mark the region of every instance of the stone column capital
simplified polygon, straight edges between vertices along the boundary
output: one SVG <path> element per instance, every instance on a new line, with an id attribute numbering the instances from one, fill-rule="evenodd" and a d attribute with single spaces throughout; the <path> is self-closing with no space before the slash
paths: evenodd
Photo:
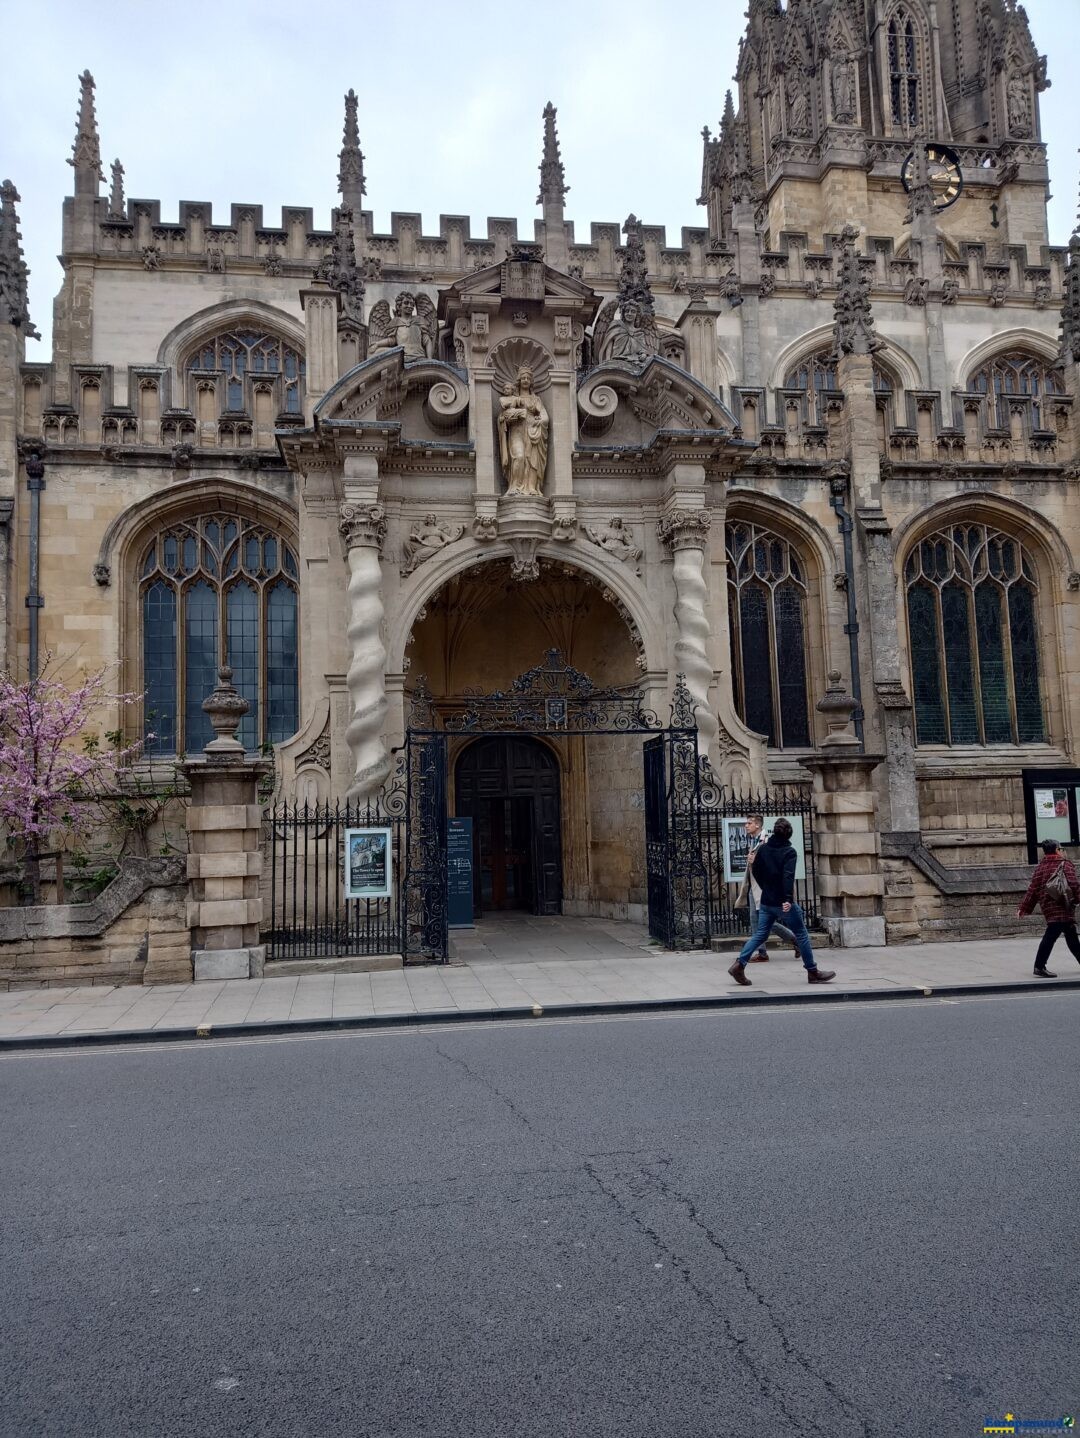
<path id="1" fill-rule="evenodd" d="M 344 502 L 339 506 L 339 530 L 344 537 L 347 549 L 372 548 L 381 551 L 386 532 L 385 510 L 381 504 Z"/>
<path id="2" fill-rule="evenodd" d="M 705 509 L 684 509 L 676 508 L 663 513 L 657 523 L 657 535 L 661 542 L 674 552 L 688 548 L 705 549 L 711 522 L 711 514 Z"/>

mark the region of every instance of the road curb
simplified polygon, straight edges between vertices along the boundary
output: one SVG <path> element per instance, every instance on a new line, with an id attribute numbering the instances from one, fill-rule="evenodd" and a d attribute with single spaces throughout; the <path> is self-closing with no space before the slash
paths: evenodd
<path id="1" fill-rule="evenodd" d="M 22 1051 L 180 1043 L 226 1038 L 283 1036 L 292 1034 L 350 1032 L 557 1018 L 597 1017 L 603 1015 L 640 1015 L 732 1009 L 739 1005 L 763 1008 L 952 997 L 979 996 L 1002 993 L 1080 990 L 1076 980 L 1030 980 L 1003 983 L 995 982 L 927 986 L 919 985 L 866 991 L 820 988 L 807 992 L 780 994 L 734 992 L 713 996 L 522 1005 L 472 1010 L 439 1010 L 415 1013 L 310 1018 L 247 1023 L 205 1024 L 182 1028 L 3 1037 L 0 1041 L 0 1054 Z"/>

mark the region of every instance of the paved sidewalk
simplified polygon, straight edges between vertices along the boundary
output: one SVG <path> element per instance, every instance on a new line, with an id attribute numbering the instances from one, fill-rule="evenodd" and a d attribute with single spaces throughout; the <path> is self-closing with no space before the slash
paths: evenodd
<path id="1" fill-rule="evenodd" d="M 752 988 L 738 988 L 727 975 L 730 955 L 674 954 L 625 942 L 598 946 L 595 956 L 569 958 L 559 955 L 500 960 L 489 952 L 464 966 L 423 967 L 359 974 L 343 973 L 179 985 L 40 989 L 0 993 L 0 1047 L 9 1049 L 39 1043 L 106 1041 L 116 1039 L 189 1037 L 208 1026 L 212 1033 L 498 1017 L 529 1017 L 539 1009 L 547 1014 L 645 1010 L 666 1005 L 705 1006 L 716 1003 L 807 1002 L 914 997 L 930 989 L 936 994 L 1036 988 L 1080 989 L 1080 967 L 1061 943 L 1050 961 L 1057 981 L 1034 979 L 1031 967 L 1038 934 L 1034 927 L 1030 936 L 1002 940 L 823 951 L 821 965 L 837 969 L 837 979 L 827 986 L 807 985 L 802 967 L 780 948 L 768 964 L 749 965 Z"/>

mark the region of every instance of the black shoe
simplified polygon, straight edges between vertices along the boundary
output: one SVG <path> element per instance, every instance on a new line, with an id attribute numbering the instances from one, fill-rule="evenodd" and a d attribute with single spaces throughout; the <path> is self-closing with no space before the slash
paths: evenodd
<path id="1" fill-rule="evenodd" d="M 1056 978 L 1056 974 L 1050 971 L 1044 966 L 1041 967 L 1037 966 L 1034 969 L 1034 975 L 1043 978 Z"/>
<path id="2" fill-rule="evenodd" d="M 745 986 L 751 986 L 751 980 L 747 977 L 744 964 L 737 960 L 728 970 L 730 976 L 739 984 Z"/>
<path id="3" fill-rule="evenodd" d="M 807 970 L 807 981 L 810 983 L 825 983 L 831 981 L 835 976 L 835 971 L 828 971 L 817 968 Z"/>

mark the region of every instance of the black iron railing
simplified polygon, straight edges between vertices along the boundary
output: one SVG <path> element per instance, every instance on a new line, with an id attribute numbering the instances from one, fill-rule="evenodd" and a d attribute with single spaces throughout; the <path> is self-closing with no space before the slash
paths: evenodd
<path id="1" fill-rule="evenodd" d="M 808 929 L 819 925 L 816 871 L 813 798 L 810 786 L 786 785 L 765 791 L 744 795 L 704 789 L 699 810 L 701 857 L 705 868 L 709 934 L 712 939 L 749 933 L 748 910 L 734 908 L 745 866 L 744 858 L 749 844 L 743 825 L 748 814 L 764 814 L 768 828 L 772 819 L 783 817 L 792 822 L 795 831 L 792 841 L 802 853 L 802 877 L 796 879 L 795 897 L 803 911 Z"/>
<path id="2" fill-rule="evenodd" d="M 268 811 L 269 894 L 262 935 L 271 961 L 394 954 L 402 953 L 402 904 L 405 852 L 405 822 L 402 814 L 387 815 L 383 809 L 365 805 L 280 803 Z M 389 830 L 387 845 L 390 895 L 376 898 L 346 898 L 346 835 L 349 830 Z"/>

